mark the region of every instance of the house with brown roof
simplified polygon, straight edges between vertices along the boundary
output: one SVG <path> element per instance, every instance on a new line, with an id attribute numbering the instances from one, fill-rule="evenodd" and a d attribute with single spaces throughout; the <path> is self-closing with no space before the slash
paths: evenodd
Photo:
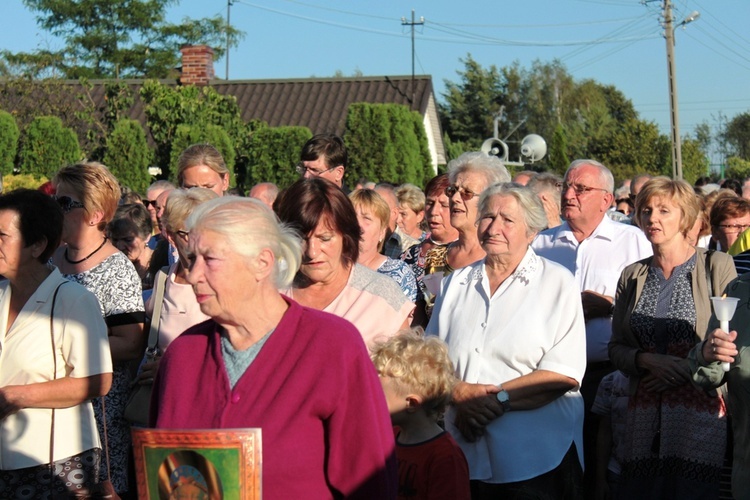
<path id="1" fill-rule="evenodd" d="M 437 173 L 437 166 L 446 164 L 446 156 L 432 81 L 430 75 L 402 76 L 377 76 L 247 80 L 224 80 L 215 78 L 213 66 L 213 51 L 209 46 L 186 46 L 181 49 L 183 60 L 180 78 L 159 80 L 164 85 L 186 85 L 191 84 L 213 87 L 219 94 L 235 96 L 244 121 L 261 120 L 272 126 L 303 126 L 309 128 L 313 134 L 324 133 L 344 134 L 349 104 L 361 102 L 401 104 L 419 112 L 422 116 L 433 166 Z M 139 92 L 144 80 L 129 79 L 120 81 L 130 88 L 134 100 L 132 106 L 124 115 L 140 122 L 147 131 L 146 116 Z M 105 80 L 90 80 L 91 89 L 85 92 L 97 108 L 101 108 L 105 98 Z M 71 102 L 76 100 L 73 96 L 83 93 L 83 88 L 77 80 L 63 82 L 71 90 L 71 95 L 59 98 Z M 9 96 L 0 96 L 0 108 L 14 110 L 13 102 L 6 101 Z"/>
<path id="2" fill-rule="evenodd" d="M 265 121 L 271 126 L 306 126 L 314 133 L 332 133 L 343 136 L 349 104 L 358 102 L 403 104 L 420 113 L 422 117 L 433 165 L 437 170 L 437 165 L 447 163 L 436 101 L 430 75 L 406 76 L 377 76 L 252 80 L 219 80 L 214 78 L 213 61 L 213 50 L 206 46 L 186 46 L 181 49 L 183 60 L 180 82 L 184 84 L 209 85 L 222 95 L 235 95 L 244 120 L 257 119 Z"/>

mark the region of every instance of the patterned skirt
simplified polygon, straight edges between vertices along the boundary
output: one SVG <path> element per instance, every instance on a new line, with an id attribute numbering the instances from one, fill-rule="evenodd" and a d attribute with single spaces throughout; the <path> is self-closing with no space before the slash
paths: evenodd
<path id="1" fill-rule="evenodd" d="M 88 491 L 98 482 L 98 473 L 101 451 L 98 447 L 67 458 L 54 462 L 54 468 L 47 464 L 20 469 L 0 470 L 0 498 L 7 499 L 40 499 L 63 498 L 74 495 L 78 491 Z"/>

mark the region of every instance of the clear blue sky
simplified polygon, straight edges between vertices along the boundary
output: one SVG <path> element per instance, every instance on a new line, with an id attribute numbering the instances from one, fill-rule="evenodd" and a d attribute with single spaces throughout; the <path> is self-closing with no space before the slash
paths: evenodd
<path id="1" fill-rule="evenodd" d="M 230 22 L 248 34 L 230 54 L 230 78 L 236 79 L 332 76 L 338 69 L 346 76 L 360 70 L 364 75 L 402 75 L 411 73 L 411 38 L 409 28 L 400 23 L 403 16 L 409 21 L 414 8 L 417 21 L 424 16 L 424 25 L 416 27 L 416 73 L 432 75 L 439 100 L 446 80 L 457 81 L 456 71 L 463 69 L 460 59 L 470 53 L 482 66 L 505 66 L 516 60 L 528 67 L 535 58 L 546 62 L 558 57 L 576 79 L 592 78 L 604 84 L 613 84 L 632 100 L 641 117 L 656 122 L 663 133 L 669 130 L 668 95 L 665 42 L 660 25 L 662 1 L 628 0 L 533 0 L 499 1 L 413 0 L 409 3 L 395 0 L 233 0 Z M 678 22 L 697 9 L 702 17 L 676 32 L 676 60 L 682 134 L 691 134 L 696 124 L 722 113 L 730 117 L 750 109 L 750 35 L 746 29 L 750 19 L 750 0 L 674 0 L 675 17 Z M 37 27 L 32 13 L 18 0 L 4 0 L 0 48 L 16 51 L 60 47 L 63 43 Z M 169 10 L 169 18 L 176 21 L 184 17 L 226 16 L 227 0 L 183 0 Z M 225 76 L 225 60 L 216 61 L 216 76 Z"/>

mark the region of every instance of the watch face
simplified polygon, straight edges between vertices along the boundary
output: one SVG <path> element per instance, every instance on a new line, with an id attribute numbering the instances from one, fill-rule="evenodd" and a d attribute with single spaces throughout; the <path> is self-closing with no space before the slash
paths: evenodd
<path id="1" fill-rule="evenodd" d="M 506 403 L 509 401 L 509 397 L 508 393 L 504 390 L 503 390 L 498 393 L 497 394 L 497 400 L 502 403 Z"/>

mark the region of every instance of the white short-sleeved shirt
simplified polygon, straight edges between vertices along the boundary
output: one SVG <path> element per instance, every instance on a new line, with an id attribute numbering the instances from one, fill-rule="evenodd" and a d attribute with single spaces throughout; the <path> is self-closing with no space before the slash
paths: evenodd
<path id="1" fill-rule="evenodd" d="M 573 378 L 580 383 L 585 371 L 585 330 L 580 296 L 572 275 L 559 264 L 540 258 L 530 248 L 514 273 L 491 296 L 483 260 L 458 270 L 443 280 L 442 288 L 426 331 L 446 341 L 459 378 L 464 382 L 497 385 L 538 370 L 547 370 Z M 576 389 L 536 410 L 508 412 L 488 425 L 484 435 L 474 443 L 467 442 L 453 425 L 454 415 L 450 408 L 446 415 L 446 427 L 460 445 L 467 458 L 471 479 L 494 483 L 507 483 L 533 478 L 557 467 L 573 442 L 582 450 L 583 401 Z"/>
<path id="2" fill-rule="evenodd" d="M 538 255 L 562 265 L 574 274 L 576 283 L 580 292 L 588 290 L 612 297 L 616 295 L 617 284 L 622 271 L 628 265 L 652 255 L 652 247 L 639 227 L 613 221 L 605 216 L 590 236 L 579 243 L 567 222 L 559 226 L 541 232 L 532 243 L 532 247 Z M 608 345 L 611 335 L 611 318 L 595 318 L 586 322 L 587 350 L 588 363 L 608 361 Z"/>
<path id="3" fill-rule="evenodd" d="M 29 299 L 4 337 L 0 334 L 0 386 L 33 384 L 53 380 L 52 340 L 50 330 L 50 315 L 54 291 L 60 283 L 65 283 L 60 287 L 55 304 L 54 317 L 55 346 L 57 358 L 57 378 L 69 377 L 80 378 L 112 372 L 112 362 L 106 326 L 100 312 L 98 301 L 92 293 L 76 283 L 67 282 L 55 268 Z M 49 463 L 52 410 L 48 409 L 26 408 L 0 422 L 0 469 L 9 470 Z M 55 410 L 54 459 L 59 460 L 101 446 L 91 403 L 87 401 L 74 407 Z M 6 332 L 11 296 L 10 283 L 3 280 L 0 284 L 0 332 Z"/>

